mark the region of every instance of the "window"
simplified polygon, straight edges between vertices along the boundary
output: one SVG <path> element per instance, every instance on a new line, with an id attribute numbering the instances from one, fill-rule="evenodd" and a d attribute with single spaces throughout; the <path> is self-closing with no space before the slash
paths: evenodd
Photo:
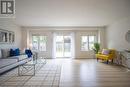
<path id="1" fill-rule="evenodd" d="M 32 49 L 35 50 L 42 51 L 46 51 L 46 47 L 47 37 L 45 36 L 40 36 L 36 35 L 38 36 L 34 35 L 32 37 Z"/>
<path id="2" fill-rule="evenodd" d="M 83 51 L 87 51 L 88 49 L 88 36 L 82 36 L 81 39 L 81 50 Z"/>
<path id="3" fill-rule="evenodd" d="M 95 37 L 97 36 L 81 36 L 81 50 L 84 51 L 92 50 L 93 45 L 95 41 Z"/>

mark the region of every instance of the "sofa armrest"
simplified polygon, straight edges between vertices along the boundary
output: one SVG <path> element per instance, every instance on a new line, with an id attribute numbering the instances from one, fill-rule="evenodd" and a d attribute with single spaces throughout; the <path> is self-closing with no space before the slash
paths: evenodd
<path id="1" fill-rule="evenodd" d="M 4 59 L 18 59 L 18 57 L 17 56 L 13 56 L 11 57 L 1 58 Z"/>

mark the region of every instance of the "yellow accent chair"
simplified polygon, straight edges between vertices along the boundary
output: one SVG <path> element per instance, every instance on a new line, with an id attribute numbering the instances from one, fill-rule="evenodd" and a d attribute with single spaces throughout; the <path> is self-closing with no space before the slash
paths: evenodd
<path id="1" fill-rule="evenodd" d="M 96 54 L 97 61 L 100 59 L 108 62 L 107 63 L 107 65 L 110 59 L 113 64 L 113 60 L 116 56 L 116 51 L 113 49 L 103 49 L 101 53 L 100 51 L 99 53 Z M 104 53 L 103 52 L 104 51 L 106 50 L 107 52 L 106 54 Z M 108 52 L 108 51 L 109 51 L 110 52 Z"/>

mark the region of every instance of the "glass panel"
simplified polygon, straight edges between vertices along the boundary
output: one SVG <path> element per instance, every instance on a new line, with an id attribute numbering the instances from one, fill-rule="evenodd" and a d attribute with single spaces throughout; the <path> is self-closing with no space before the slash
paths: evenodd
<path id="1" fill-rule="evenodd" d="M 63 57 L 63 50 L 64 52 L 63 45 L 63 36 L 56 36 L 56 57 Z"/>
<path id="2" fill-rule="evenodd" d="M 32 48 L 33 50 L 46 51 L 46 47 L 47 37 L 45 36 L 32 36 Z"/>
<path id="3" fill-rule="evenodd" d="M 46 41 L 46 36 L 39 36 L 39 50 L 42 51 L 46 51 L 46 43 L 47 39 Z"/>
<path id="4" fill-rule="evenodd" d="M 32 49 L 34 50 L 38 50 L 38 36 L 32 36 Z"/>
<path id="5" fill-rule="evenodd" d="M 89 36 L 89 42 L 90 42 L 94 43 L 95 39 L 95 36 Z"/>
<path id="6" fill-rule="evenodd" d="M 89 43 L 89 49 L 92 50 L 93 44 L 94 43 Z"/>
<path id="7" fill-rule="evenodd" d="M 56 42 L 63 42 L 63 36 L 56 36 Z"/>
<path id="8" fill-rule="evenodd" d="M 71 57 L 71 36 L 56 36 L 56 57 Z"/>
<path id="9" fill-rule="evenodd" d="M 70 57 L 71 55 L 71 36 L 64 36 L 64 56 L 66 57 Z"/>
<path id="10" fill-rule="evenodd" d="M 81 39 L 81 50 L 83 51 L 87 51 L 88 49 L 88 36 L 82 36 Z"/>
<path id="11" fill-rule="evenodd" d="M 92 50 L 93 45 L 95 41 L 95 36 L 89 36 L 89 50 Z"/>

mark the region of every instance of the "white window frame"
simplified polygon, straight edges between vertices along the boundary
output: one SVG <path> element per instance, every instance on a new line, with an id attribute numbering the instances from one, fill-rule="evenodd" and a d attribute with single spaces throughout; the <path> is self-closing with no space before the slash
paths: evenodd
<path id="1" fill-rule="evenodd" d="M 45 35 L 32 35 L 32 50 L 38 51 L 42 51 L 46 52 L 47 50 L 47 41 L 45 43 L 45 50 L 40 50 L 40 36 L 46 37 L 46 41 L 47 39 L 47 36 Z M 38 38 L 38 49 L 33 49 L 33 36 L 37 36 Z"/>
<path id="2" fill-rule="evenodd" d="M 96 35 L 83 35 L 81 37 L 81 51 L 91 51 L 93 49 L 90 48 L 90 44 L 91 42 L 89 40 L 89 36 L 94 36 L 94 42 L 95 44 L 97 37 L 96 39 Z M 85 37 L 86 36 L 87 38 L 88 43 L 87 41 L 87 48 L 89 49 L 82 49 L 82 37 Z"/>

